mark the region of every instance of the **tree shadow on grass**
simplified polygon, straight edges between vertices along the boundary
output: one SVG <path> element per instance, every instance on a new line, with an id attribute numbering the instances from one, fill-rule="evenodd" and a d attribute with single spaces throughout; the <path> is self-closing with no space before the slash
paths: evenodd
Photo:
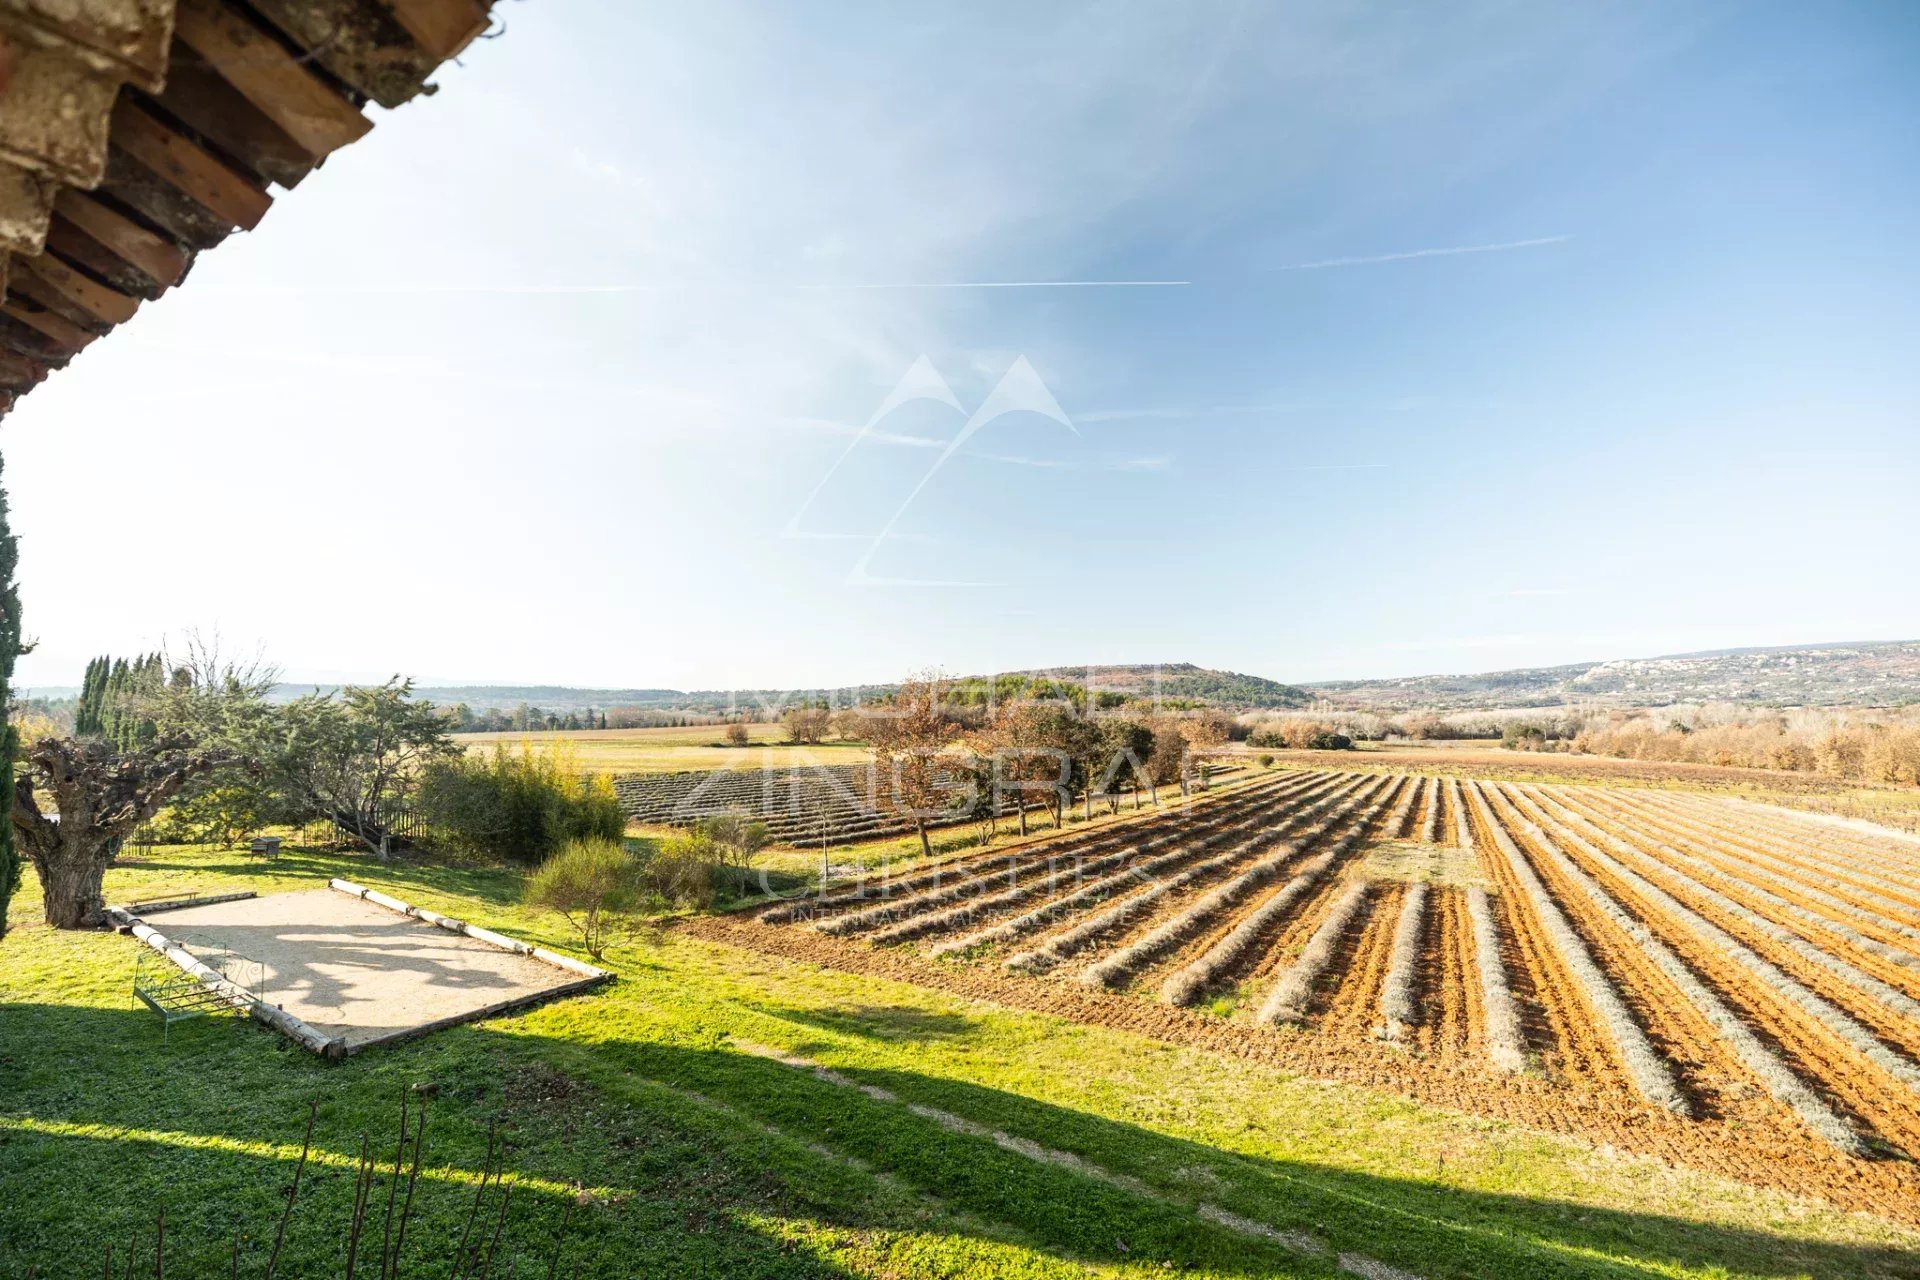
<path id="1" fill-rule="evenodd" d="M 976 1031 L 978 1021 L 961 1014 L 937 1012 L 910 1006 L 858 1004 L 829 1009 L 766 1008 L 761 1011 L 791 1022 L 839 1034 L 849 1034 L 886 1042 L 909 1043 L 957 1039 Z"/>
<path id="2" fill-rule="evenodd" d="M 593 1066 L 686 1083 L 705 1095 L 735 1103 L 792 1132 L 815 1135 L 873 1167 L 902 1177 L 980 1217 L 1006 1223 L 1070 1255 L 1109 1260 L 1150 1257 L 1181 1267 L 1222 1267 L 1226 1274 L 1272 1274 L 1256 1265 L 1221 1261 L 1256 1247 L 1255 1237 L 1220 1226 L 1216 1209 L 1274 1230 L 1310 1234 L 1342 1254 L 1363 1254 L 1424 1277 L 1622 1277 L 1672 1274 L 1677 1267 L 1710 1275 L 1920 1277 L 1920 1252 L 1896 1248 L 1833 1245 L 1724 1225 L 1525 1196 L 1467 1190 L 1304 1163 L 1251 1157 L 990 1088 L 914 1072 L 836 1067 L 838 1081 L 754 1054 L 627 1042 L 596 1045 Z"/>
<path id="3" fill-rule="evenodd" d="M 519 878 L 514 869 L 492 862 L 450 862 L 443 859 L 428 860 L 401 850 L 385 861 L 369 851 L 351 849 L 329 850 L 305 846 L 285 846 L 279 855 L 269 858 L 247 855 L 243 850 L 198 846 L 168 846 L 149 857 L 122 857 L 109 865 L 109 878 L 116 871 L 161 872 L 183 876 L 298 879 L 311 878 L 323 885 L 327 879 L 367 877 L 472 897 L 495 905 L 517 901 Z"/>
<path id="4" fill-rule="evenodd" d="M 870 1246 L 891 1231 L 931 1236 L 977 1260 L 1015 1243 L 1067 1270 L 1084 1263 L 1165 1265 L 1227 1277 L 1334 1274 L 1335 1257 L 1302 1253 L 1277 1237 L 1295 1231 L 1424 1277 L 1709 1275 L 1920 1276 L 1920 1254 L 1896 1248 L 1832 1245 L 1744 1229 L 1511 1194 L 1466 1191 L 1303 1163 L 1254 1158 L 997 1090 L 908 1071 L 841 1068 L 835 1080 L 714 1040 L 696 1044 L 613 1038 L 590 1042 L 532 1034 L 527 1025 L 465 1027 L 330 1067 L 262 1031 L 214 1021 L 177 1027 L 164 1053 L 151 1017 L 113 1010 L 26 1004 L 0 1012 L 0 1070 L 16 1080 L 0 1109 L 0 1238 L 0 1268 L 62 1257 L 54 1241 L 94 1240 L 146 1220 L 162 1196 L 223 1248 L 235 1226 L 271 1224 L 295 1154 L 307 1097 L 323 1096 L 323 1141 L 334 1154 L 356 1150 L 359 1129 L 391 1135 L 394 1103 L 405 1084 L 432 1080 L 439 1092 L 429 1159 L 471 1172 L 483 1160 L 486 1120 L 505 1110 L 520 1134 L 512 1166 L 529 1180 L 519 1223 L 533 1240 L 551 1240 L 573 1180 L 610 1188 L 612 1201 L 579 1216 L 589 1275 L 829 1276 L 856 1273 L 792 1246 L 772 1221 Z M 449 1230 L 468 1198 L 454 1175 L 433 1182 L 424 1231 Z M 317 1222 L 348 1193 L 344 1170 L 323 1165 L 314 1202 Z M 303 1228 L 300 1249 L 324 1274 L 335 1238 Z M 121 1126 L 131 1137 L 85 1136 L 83 1126 Z M 1229 1225 L 1234 1218 L 1271 1228 L 1271 1236 Z M 900 1275 L 934 1264 L 892 1261 Z"/>
<path id="5" fill-rule="evenodd" d="M 164 1048 L 157 1022 L 143 1012 L 39 1005 L 0 1007 L 0 1069 L 13 1087 L 0 1104 L 0 1275 L 98 1275 L 111 1242 L 119 1275 L 132 1247 L 140 1275 L 152 1274 L 156 1211 L 166 1206 L 167 1275 L 226 1276 L 236 1233 L 241 1237 L 241 1275 L 262 1275 L 299 1155 L 308 1102 L 319 1098 L 313 1150 L 303 1169 L 279 1275 L 340 1275 L 363 1133 L 380 1161 L 360 1263 L 380 1254 L 390 1184 L 407 1197 L 406 1178 L 391 1182 L 400 1097 L 422 1081 L 434 1085 L 423 1173 L 415 1194 L 404 1275 L 445 1276 L 470 1214 L 497 1117 L 512 1185 L 494 1277 L 542 1277 L 565 1227 L 560 1275 L 611 1280 L 642 1276 L 825 1280 L 867 1274 L 836 1261 L 878 1233 L 940 1235 L 941 1229 L 906 1192 L 888 1193 L 868 1172 L 775 1135 L 694 1096 L 637 1081 L 616 1097 L 550 1066 L 539 1041 L 473 1029 L 331 1065 L 235 1018 L 211 1018 L 174 1027 Z M 503 1202 L 497 1182 L 482 1204 L 474 1244 L 487 1237 Z"/>

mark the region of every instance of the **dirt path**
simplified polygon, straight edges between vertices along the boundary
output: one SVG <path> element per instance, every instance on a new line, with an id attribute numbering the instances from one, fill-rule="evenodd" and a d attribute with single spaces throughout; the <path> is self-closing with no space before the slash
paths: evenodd
<path id="1" fill-rule="evenodd" d="M 1476 963 L 1463 893 L 1460 889 L 1441 889 L 1432 893 L 1428 934 L 1416 980 L 1416 995 L 1423 1017 L 1412 1042 L 1421 1054 L 1435 1061 L 1450 1064 L 1484 1060 L 1486 1049 L 1477 982 L 1471 978 Z"/>

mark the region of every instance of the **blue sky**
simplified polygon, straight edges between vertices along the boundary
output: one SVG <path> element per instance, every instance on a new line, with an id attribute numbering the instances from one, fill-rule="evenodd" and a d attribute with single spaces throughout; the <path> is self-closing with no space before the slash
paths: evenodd
<path id="1" fill-rule="evenodd" d="M 29 634 L 21 684 L 73 684 L 86 657 L 217 630 L 230 648 L 261 650 L 295 676 L 720 687 L 880 681 L 929 664 L 959 672 L 1099 661 L 1192 661 L 1296 680 L 1508 667 L 1738 645 L 1920 636 L 1914 555 L 1920 379 L 1919 11 L 1887 5 L 628 5 L 503 5 L 507 29 L 303 183 L 262 224 L 201 258 L 188 282 L 21 403 L 4 430 Z M 912 370 L 923 396 L 875 417 Z"/>

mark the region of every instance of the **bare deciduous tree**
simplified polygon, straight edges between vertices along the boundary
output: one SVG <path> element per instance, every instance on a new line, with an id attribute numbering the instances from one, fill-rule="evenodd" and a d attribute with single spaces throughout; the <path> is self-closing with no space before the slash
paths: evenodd
<path id="1" fill-rule="evenodd" d="M 930 673 L 905 680 L 890 704 L 869 718 L 867 730 L 880 776 L 879 799 L 883 806 L 913 822 L 925 856 L 931 856 L 928 822 L 954 809 L 954 798 L 944 775 L 951 772 L 948 753 L 956 728 L 943 703 L 938 676 Z"/>
<path id="2" fill-rule="evenodd" d="M 813 745 L 822 742 L 828 734 L 831 723 L 831 713 L 826 707 L 797 706 L 786 709 L 781 716 L 781 722 L 790 741 L 796 744 Z"/>

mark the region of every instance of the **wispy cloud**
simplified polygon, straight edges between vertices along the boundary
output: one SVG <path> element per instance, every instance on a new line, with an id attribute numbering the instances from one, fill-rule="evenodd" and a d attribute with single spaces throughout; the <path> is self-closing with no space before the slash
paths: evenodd
<path id="1" fill-rule="evenodd" d="M 1167 470 L 1172 460 L 1164 455 L 1135 456 L 1131 455 L 1066 456 L 1046 457 L 963 448 L 956 451 L 956 456 L 990 463 L 1038 469 L 1150 472 Z M 950 439 L 884 430 L 877 427 L 865 429 L 853 424 L 819 418 L 796 417 L 783 420 L 790 426 L 848 438 L 858 443 L 922 450 L 944 450 L 950 443 Z"/>
<path id="2" fill-rule="evenodd" d="M 797 287 L 810 290 L 880 291 L 899 290 L 1092 288 L 1164 288 L 1185 287 L 1193 284 L 1190 280 L 1063 279 L 1059 280 L 988 280 L 920 281 L 806 284 Z"/>
<path id="3" fill-rule="evenodd" d="M 1373 255 L 1341 257 L 1286 265 L 1272 269 L 1279 271 L 1303 271 L 1380 264 L 1421 259 L 1501 252 L 1548 246 L 1570 242 L 1574 237 L 1570 235 L 1557 235 L 1504 242 L 1474 245 L 1426 248 Z"/>
<path id="4" fill-rule="evenodd" d="M 1069 469 L 1076 464 L 1065 459 L 1002 454 L 965 449 L 957 451 L 958 456 L 999 464 L 1038 469 Z"/>
<path id="5" fill-rule="evenodd" d="M 927 449 L 944 449 L 948 441 L 942 438 L 883 430 L 877 427 L 864 428 L 858 425 L 829 419 L 796 417 L 785 420 L 788 425 L 887 446 Z"/>
<path id="6" fill-rule="evenodd" d="M 1119 407 L 1082 412 L 1076 415 L 1076 420 L 1083 423 L 1144 420 L 1164 420 L 1185 421 L 1204 418 L 1265 415 L 1293 411 L 1301 406 L 1281 403 L 1264 404 L 1220 405 L 1190 407 L 1162 406 Z"/>

